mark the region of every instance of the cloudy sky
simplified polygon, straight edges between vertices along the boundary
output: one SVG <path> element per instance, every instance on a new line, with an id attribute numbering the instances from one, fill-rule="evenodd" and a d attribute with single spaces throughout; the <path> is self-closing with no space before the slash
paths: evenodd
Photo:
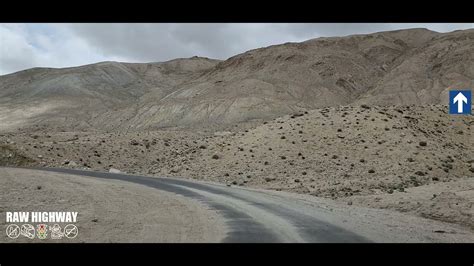
<path id="1" fill-rule="evenodd" d="M 212 24 L 32 24 L 0 24 L 0 75 L 6 74 L 33 67 L 67 67 L 93 63 L 102 61 L 145 62 L 159 62 L 181 57 L 201 56 L 220 59 L 224 59 L 251 49 L 287 42 L 295 42 L 323 36 L 338 36 L 367 33 L 406 28 L 426 28 L 440 32 L 447 32 L 455 30 L 473 28 L 474 23 L 462 24 L 430 24 L 348 23 L 287 24 L 224 23 Z"/>

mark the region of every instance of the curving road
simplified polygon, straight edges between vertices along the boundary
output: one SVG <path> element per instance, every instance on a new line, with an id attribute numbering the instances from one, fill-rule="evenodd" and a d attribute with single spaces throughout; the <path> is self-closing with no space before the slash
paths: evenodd
<path id="1" fill-rule="evenodd" d="M 117 174 L 58 168 L 33 168 L 37 170 L 50 171 L 107 179 L 123 180 L 174 193 L 196 200 L 219 212 L 227 225 L 229 231 L 222 242 L 257 242 L 261 243 L 282 242 L 376 242 L 459 242 L 459 236 L 441 235 L 433 232 L 440 228 L 454 232 L 461 229 L 442 223 L 392 212 L 352 206 L 314 197 L 281 192 L 243 188 L 206 182 L 201 182 L 172 178 L 162 178 L 123 174 Z"/>

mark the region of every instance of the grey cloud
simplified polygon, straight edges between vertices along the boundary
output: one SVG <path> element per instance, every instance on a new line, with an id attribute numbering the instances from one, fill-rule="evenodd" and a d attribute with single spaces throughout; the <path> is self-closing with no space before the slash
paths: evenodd
<path id="1" fill-rule="evenodd" d="M 425 27 L 440 31 L 448 31 L 460 28 L 472 28 L 472 24 L 399 24 L 377 23 L 330 23 L 308 24 L 261 24 L 243 23 L 237 24 L 233 23 L 225 24 L 221 23 L 195 24 L 78 24 L 68 25 L 73 32 L 79 35 L 101 51 L 104 56 L 114 55 L 141 61 L 160 61 L 172 59 L 177 57 L 204 56 L 214 58 L 225 59 L 238 53 L 254 48 L 292 41 L 299 41 L 324 36 L 340 36 L 354 34 L 361 34 L 382 31 L 394 30 L 402 28 Z"/>
<path id="2" fill-rule="evenodd" d="M 0 58 L 0 74 L 36 66 L 55 66 L 59 67 L 96 62 L 100 60 L 116 60 L 134 62 L 151 62 L 164 61 L 176 58 L 199 56 L 221 59 L 225 59 L 248 50 L 281 43 L 302 41 L 323 36 L 342 36 L 354 34 L 360 34 L 408 28 L 422 27 L 441 32 L 445 32 L 460 29 L 473 28 L 473 24 L 422 24 L 408 23 L 404 24 L 374 23 L 345 23 L 291 24 L 267 23 L 263 24 L 247 23 L 211 23 L 201 24 L 197 23 L 177 24 L 168 23 L 154 24 L 91 24 L 80 23 L 76 24 L 48 24 L 44 26 L 50 34 L 45 37 L 41 31 L 19 32 L 0 24 L 0 28 L 3 32 L 1 47 L 2 54 Z M 35 40 L 45 39 L 52 44 L 38 50 Z"/>
<path id="3" fill-rule="evenodd" d="M 251 30 L 254 26 L 250 24 L 74 24 L 68 26 L 70 30 L 79 35 L 100 51 L 104 56 L 119 55 L 133 60 L 144 61 L 160 61 L 167 60 L 179 57 L 204 56 L 215 58 L 224 59 L 236 53 L 241 52 L 253 48 L 261 42 L 263 32 L 257 33 Z M 247 39 L 254 40 L 249 42 Z M 249 34 L 253 36 L 245 36 Z"/>
<path id="4" fill-rule="evenodd" d="M 68 26 L 71 31 L 85 40 L 98 49 L 101 54 L 105 56 L 112 56 L 117 55 L 137 61 L 160 61 L 167 60 L 179 57 L 188 57 L 206 53 L 205 48 L 209 47 L 213 44 L 209 40 L 209 36 L 214 30 L 208 27 L 199 28 L 193 25 L 188 28 L 183 25 L 167 24 L 74 24 Z M 194 36 L 198 31 L 201 36 Z M 209 46 L 203 44 L 207 40 Z"/>

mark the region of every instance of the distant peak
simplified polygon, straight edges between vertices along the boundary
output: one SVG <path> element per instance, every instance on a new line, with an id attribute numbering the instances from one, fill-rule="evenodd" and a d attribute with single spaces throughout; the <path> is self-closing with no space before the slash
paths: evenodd
<path id="1" fill-rule="evenodd" d="M 121 64 L 121 62 L 113 61 L 104 61 L 100 62 L 93 64 L 91 65 L 114 65 Z"/>
<path id="2" fill-rule="evenodd" d="M 191 56 L 193 57 L 185 58 L 179 58 L 175 60 L 207 60 L 214 61 L 218 59 L 212 59 L 207 57 L 197 56 Z"/>
<path id="3" fill-rule="evenodd" d="M 425 28 L 406 28 L 408 29 L 404 29 L 394 30 L 378 32 L 379 33 L 386 33 L 407 32 L 412 32 L 421 31 L 435 33 L 440 33 L 436 31 L 435 31 Z"/>

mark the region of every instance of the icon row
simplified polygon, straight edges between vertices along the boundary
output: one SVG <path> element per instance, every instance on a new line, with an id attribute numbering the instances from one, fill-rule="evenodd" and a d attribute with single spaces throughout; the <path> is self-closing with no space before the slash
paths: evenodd
<path id="1" fill-rule="evenodd" d="M 36 234 L 37 239 L 46 239 L 48 235 L 49 230 L 51 234 L 51 239 L 61 239 L 64 237 L 71 239 L 75 238 L 78 234 L 78 229 L 76 225 L 72 224 L 67 224 L 63 229 L 57 224 L 52 225 L 54 226 L 49 226 L 45 224 L 41 224 L 37 225 L 36 230 L 33 225 L 29 224 L 25 224 L 21 225 L 21 227 L 15 224 L 9 224 L 6 229 L 6 233 L 9 238 L 16 239 L 21 235 L 26 237 L 30 239 L 34 239 Z"/>

